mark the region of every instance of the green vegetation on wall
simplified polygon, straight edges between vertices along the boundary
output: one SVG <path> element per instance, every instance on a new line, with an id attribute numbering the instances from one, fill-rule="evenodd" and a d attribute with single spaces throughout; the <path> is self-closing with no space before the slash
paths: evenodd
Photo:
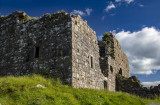
<path id="1" fill-rule="evenodd" d="M 108 55 L 110 55 L 113 59 L 114 55 L 114 44 L 113 37 L 112 33 L 108 33 L 106 31 L 103 35 L 102 41 L 104 41 L 108 47 L 107 51 L 108 49 L 107 54 Z"/>
<path id="2" fill-rule="evenodd" d="M 0 18 L 2 18 L 6 16 L 2 15 L 1 14 Z"/>
<path id="3" fill-rule="evenodd" d="M 22 20 L 21 18 L 21 22 L 24 22 L 30 20 L 37 20 L 39 18 L 35 17 L 31 17 L 27 15 L 26 14 Z"/>
<path id="4" fill-rule="evenodd" d="M 117 46 L 119 46 L 119 43 L 117 39 L 116 40 Z"/>
<path id="5" fill-rule="evenodd" d="M 105 35 L 104 33 L 103 36 L 102 40 L 105 41 L 109 41 L 110 37 L 111 39 L 111 34 L 106 32 L 105 31 Z"/>

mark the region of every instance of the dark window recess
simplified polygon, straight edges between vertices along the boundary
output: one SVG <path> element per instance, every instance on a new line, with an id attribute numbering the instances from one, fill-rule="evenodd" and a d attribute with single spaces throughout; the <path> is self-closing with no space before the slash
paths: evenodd
<path id="1" fill-rule="evenodd" d="M 29 55 L 27 55 L 26 60 L 26 62 L 29 62 Z"/>
<path id="2" fill-rule="evenodd" d="M 110 70 L 113 74 L 113 68 L 114 67 L 110 66 Z"/>
<path id="3" fill-rule="evenodd" d="M 104 81 L 104 89 L 107 89 L 108 85 L 107 87 L 108 84 L 107 81 Z"/>
<path id="4" fill-rule="evenodd" d="M 35 50 L 35 58 L 38 58 L 39 56 L 39 47 L 36 47 Z"/>
<path id="5" fill-rule="evenodd" d="M 60 50 L 60 56 L 63 56 L 63 50 Z"/>
<path id="6" fill-rule="evenodd" d="M 100 57 L 104 57 L 105 55 L 105 47 L 100 47 Z"/>
<path id="7" fill-rule="evenodd" d="M 91 56 L 90 60 L 91 58 L 91 68 L 93 68 L 93 57 Z"/>
<path id="8" fill-rule="evenodd" d="M 79 49 L 77 49 L 77 52 L 79 52 Z"/>
<path id="9" fill-rule="evenodd" d="M 122 75 L 122 69 L 120 67 L 119 74 Z"/>

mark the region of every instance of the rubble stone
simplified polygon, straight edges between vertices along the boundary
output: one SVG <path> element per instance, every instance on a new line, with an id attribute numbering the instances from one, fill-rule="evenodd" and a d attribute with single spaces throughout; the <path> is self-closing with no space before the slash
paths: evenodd
<path id="1" fill-rule="evenodd" d="M 141 97 L 153 99 L 160 96 L 160 86 L 158 85 L 159 86 L 144 87 L 142 86 L 144 85 L 141 85 L 139 80 L 138 80 L 136 76 L 134 76 L 127 78 L 120 75 L 117 75 L 116 77 L 116 81 L 117 85 L 116 90 L 119 91 L 125 92 L 136 95 Z"/>

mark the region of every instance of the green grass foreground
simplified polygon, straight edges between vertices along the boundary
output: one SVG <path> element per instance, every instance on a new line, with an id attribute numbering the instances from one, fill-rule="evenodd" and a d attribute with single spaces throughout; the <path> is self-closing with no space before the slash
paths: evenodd
<path id="1" fill-rule="evenodd" d="M 119 92 L 109 92 L 105 90 L 101 90 L 83 89 L 75 89 L 69 86 L 63 85 L 60 82 L 53 79 L 47 79 L 41 76 L 37 75 L 31 75 L 33 76 L 29 76 L 13 77 L 14 76 L 2 77 L 0 79 L 0 105 L 146 105 L 146 104 L 145 100 L 135 96 Z M 43 86 L 45 87 L 37 87 L 39 84 Z"/>

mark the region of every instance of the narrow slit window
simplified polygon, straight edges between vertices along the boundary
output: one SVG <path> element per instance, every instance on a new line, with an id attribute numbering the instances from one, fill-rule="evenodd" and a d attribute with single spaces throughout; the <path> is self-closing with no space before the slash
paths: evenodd
<path id="1" fill-rule="evenodd" d="M 120 67 L 119 74 L 122 75 L 122 69 Z"/>
<path id="2" fill-rule="evenodd" d="M 113 67 L 111 65 L 110 68 L 111 73 L 113 73 Z"/>
<path id="3" fill-rule="evenodd" d="M 39 47 L 35 47 L 35 58 L 38 58 L 39 56 Z"/>
<path id="4" fill-rule="evenodd" d="M 26 62 L 29 62 L 29 55 L 27 55 L 26 60 Z"/>
<path id="5" fill-rule="evenodd" d="M 107 87 L 108 84 L 107 81 L 104 81 L 104 89 L 107 89 L 108 85 Z"/>
<path id="6" fill-rule="evenodd" d="M 91 68 L 93 68 L 93 57 L 91 55 Z"/>

